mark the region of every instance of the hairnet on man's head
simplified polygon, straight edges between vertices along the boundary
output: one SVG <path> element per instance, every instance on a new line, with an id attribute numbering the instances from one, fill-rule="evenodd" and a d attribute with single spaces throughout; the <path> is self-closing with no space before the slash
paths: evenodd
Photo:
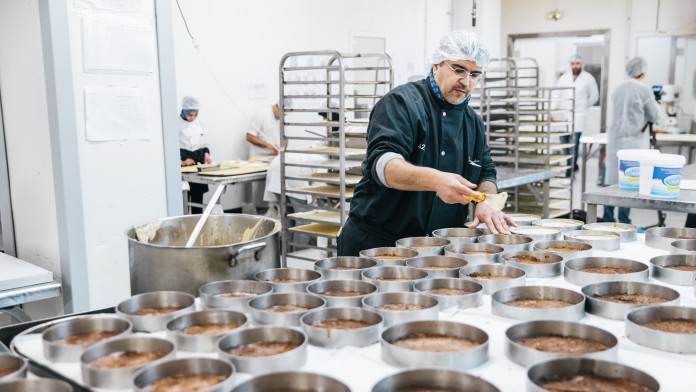
<path id="1" fill-rule="evenodd" d="M 200 102 L 195 98 L 190 96 L 186 96 L 182 99 L 181 108 L 183 110 L 192 110 L 196 111 L 200 110 Z"/>
<path id="2" fill-rule="evenodd" d="M 487 49 L 480 40 L 479 36 L 476 33 L 464 30 L 456 30 L 449 33 L 441 38 L 437 47 L 431 54 L 428 60 L 430 64 L 439 64 L 445 61 L 458 61 L 465 60 L 474 62 L 480 67 L 486 67 L 490 61 L 490 56 Z"/>
<path id="3" fill-rule="evenodd" d="M 629 60 L 626 64 L 626 72 L 629 77 L 633 78 L 637 78 L 640 74 L 645 72 L 647 67 L 647 63 L 645 59 L 641 57 L 637 56 Z"/>
<path id="4" fill-rule="evenodd" d="M 569 62 L 578 62 L 583 63 L 583 58 L 580 56 L 576 54 L 574 55 L 573 55 L 569 58 Z"/>

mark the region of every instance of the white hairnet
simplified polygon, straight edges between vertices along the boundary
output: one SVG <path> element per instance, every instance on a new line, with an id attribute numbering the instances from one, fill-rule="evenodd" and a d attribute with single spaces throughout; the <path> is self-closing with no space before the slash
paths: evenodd
<path id="1" fill-rule="evenodd" d="M 431 54 L 428 60 L 430 64 L 438 64 L 446 60 L 455 61 L 466 60 L 475 62 L 480 67 L 486 67 L 490 61 L 490 56 L 488 50 L 486 49 L 476 33 L 464 30 L 457 30 L 449 33 L 441 38 L 437 47 Z"/>
<path id="2" fill-rule="evenodd" d="M 181 108 L 183 110 L 200 110 L 200 102 L 195 98 L 190 96 L 186 96 L 182 99 Z"/>
<path id="3" fill-rule="evenodd" d="M 578 62 L 583 63 L 583 58 L 580 56 L 576 54 L 574 55 L 573 55 L 569 58 L 569 62 Z"/>
<path id="4" fill-rule="evenodd" d="M 626 63 L 626 72 L 628 76 L 634 78 L 638 77 L 642 73 L 644 73 L 647 67 L 647 63 L 645 59 L 641 57 L 635 57 L 631 59 Z"/>

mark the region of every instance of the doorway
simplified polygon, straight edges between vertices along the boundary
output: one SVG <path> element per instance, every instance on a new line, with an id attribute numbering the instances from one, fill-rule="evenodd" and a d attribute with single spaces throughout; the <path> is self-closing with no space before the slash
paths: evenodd
<path id="1" fill-rule="evenodd" d="M 3 253 L 16 257 L 16 249 L 14 233 L 14 228 L 10 190 L 8 164 L 5 141 L 5 137 L 2 107 L 2 96 L 0 92 L 0 246 Z"/>

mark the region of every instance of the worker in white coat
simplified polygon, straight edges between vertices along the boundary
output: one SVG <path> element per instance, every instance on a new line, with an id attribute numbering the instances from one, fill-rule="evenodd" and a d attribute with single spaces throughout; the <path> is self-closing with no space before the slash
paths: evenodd
<path id="1" fill-rule="evenodd" d="M 198 116 L 200 105 L 199 101 L 195 97 L 187 96 L 182 99 L 181 110 L 178 121 L 179 125 L 180 160 L 181 167 L 195 165 L 199 163 L 212 163 L 209 147 L 205 137 L 204 127 Z M 202 203 L 204 193 L 208 192 L 208 185 L 202 184 L 190 183 L 190 190 L 188 194 L 188 201 L 194 203 Z M 199 207 L 192 207 L 190 212 L 197 214 L 203 210 Z"/>
<path id="2" fill-rule="evenodd" d="M 660 120 L 662 113 L 651 89 L 640 82 L 645 78 L 647 64 L 646 60 L 640 57 L 634 57 L 626 63 L 626 72 L 629 79 L 621 84 L 612 95 L 613 117 L 612 123 L 608 133 L 608 139 L 605 163 L 606 174 L 605 179 L 605 185 L 610 185 L 618 183 L 618 166 L 617 151 L 623 149 L 650 149 L 650 135 L 646 128 L 648 122 L 654 123 Z M 624 207 L 619 207 L 619 223 L 630 223 L 629 213 L 631 209 Z M 615 222 L 614 207 L 605 206 L 603 221 L 610 222 Z"/>
<path id="3" fill-rule="evenodd" d="M 579 149 L 579 140 L 585 128 L 587 109 L 595 104 L 599 98 L 599 92 L 597 83 L 594 77 L 583 69 L 583 61 L 581 57 L 577 55 L 573 55 L 570 59 L 571 72 L 562 74 L 557 81 L 557 87 L 575 87 L 575 101 L 574 110 L 575 112 L 574 125 L 575 136 L 572 142 L 570 136 L 562 136 L 561 143 L 574 143 L 574 152 L 573 167 L 576 172 L 578 169 L 577 161 Z M 572 119 L 567 117 L 560 119 L 556 117 L 554 120 L 564 120 L 569 121 Z M 565 175 L 570 177 L 570 169 Z M 565 153 L 570 154 L 570 150 Z"/>
<path id="4" fill-rule="evenodd" d="M 250 157 L 255 157 L 273 155 L 278 155 L 280 151 L 280 122 L 279 124 L 280 111 L 278 102 L 270 107 L 265 108 L 256 113 L 251 119 L 249 127 L 246 134 L 246 141 L 250 143 L 249 154 Z M 283 145 L 287 146 L 287 139 L 283 141 Z"/>

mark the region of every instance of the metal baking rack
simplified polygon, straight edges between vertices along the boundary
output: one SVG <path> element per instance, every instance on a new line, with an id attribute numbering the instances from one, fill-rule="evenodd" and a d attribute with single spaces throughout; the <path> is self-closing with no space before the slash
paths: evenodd
<path id="1" fill-rule="evenodd" d="M 288 52 L 281 60 L 279 72 L 280 100 L 279 98 L 281 138 L 289 140 L 289 147 L 281 150 L 281 198 L 282 232 L 281 237 L 282 265 L 286 266 L 288 257 L 310 261 L 336 254 L 336 235 L 348 216 L 349 204 L 361 175 L 360 166 L 366 151 L 366 133 L 369 114 L 377 101 L 393 87 L 393 72 L 390 56 L 382 53 L 343 53 L 335 51 Z M 323 237 L 326 244 L 311 245 L 288 241 L 290 231 L 306 234 L 318 239 Z M 288 189 L 285 180 L 307 181 L 310 185 Z M 304 204 L 286 195 L 311 195 L 312 202 Z"/>

